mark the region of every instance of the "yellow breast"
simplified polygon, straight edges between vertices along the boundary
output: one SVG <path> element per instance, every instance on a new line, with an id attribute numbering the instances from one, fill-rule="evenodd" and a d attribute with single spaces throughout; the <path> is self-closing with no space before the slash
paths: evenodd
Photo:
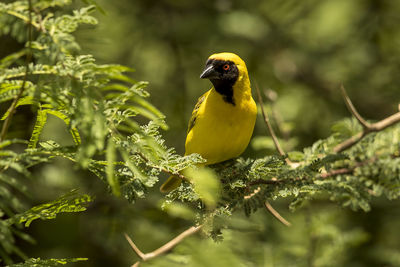
<path id="1" fill-rule="evenodd" d="M 198 110 L 196 116 L 195 124 L 192 129 L 188 132 L 185 145 L 185 155 L 197 153 L 207 160 L 207 165 L 220 162 L 237 157 L 246 149 L 252 135 L 256 119 L 257 110 L 256 105 L 251 95 L 249 80 L 237 81 L 234 87 L 234 93 L 235 105 L 226 102 L 220 94 L 213 88 L 206 93 L 205 98 Z"/>

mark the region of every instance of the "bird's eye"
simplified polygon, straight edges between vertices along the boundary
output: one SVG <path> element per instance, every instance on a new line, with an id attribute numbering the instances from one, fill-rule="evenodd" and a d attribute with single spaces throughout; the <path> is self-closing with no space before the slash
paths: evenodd
<path id="1" fill-rule="evenodd" d="M 224 66 L 223 64 L 223 70 L 227 71 L 227 70 L 231 69 L 230 68 L 229 64 L 225 64 Z"/>

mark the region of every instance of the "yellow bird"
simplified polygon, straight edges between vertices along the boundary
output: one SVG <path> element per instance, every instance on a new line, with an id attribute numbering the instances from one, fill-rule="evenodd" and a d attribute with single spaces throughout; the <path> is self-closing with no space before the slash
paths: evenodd
<path id="1" fill-rule="evenodd" d="M 237 157 L 242 154 L 248 145 L 253 132 L 257 113 L 257 109 L 256 104 L 252 97 L 250 82 L 245 62 L 236 54 L 224 52 L 211 55 L 206 62 L 206 66 L 199 78 L 208 78 L 214 86 L 199 98 L 196 104 L 189 122 L 185 146 L 185 155 L 196 153 L 201 155 L 206 161 L 205 165 L 213 164 Z M 168 192 L 178 187 L 181 182 L 180 178 L 176 176 L 170 176 L 160 189 L 161 192 Z"/>

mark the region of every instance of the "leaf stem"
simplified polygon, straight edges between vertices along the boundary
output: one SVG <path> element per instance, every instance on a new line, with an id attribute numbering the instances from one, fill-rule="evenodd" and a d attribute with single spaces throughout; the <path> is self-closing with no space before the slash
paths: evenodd
<path id="1" fill-rule="evenodd" d="M 8 131 L 11 121 L 16 109 L 19 100 L 22 96 L 26 88 L 27 78 L 29 74 L 30 71 L 29 66 L 30 61 L 31 63 L 32 55 L 32 11 L 33 13 L 32 6 L 32 0 L 28 0 L 29 17 L 28 18 L 28 50 L 26 58 L 25 67 L 25 72 L 24 79 L 18 94 L 14 99 L 8 110 L 7 109 L 8 114 L 2 126 L 0 134 L 0 142 L 4 141 Z"/>

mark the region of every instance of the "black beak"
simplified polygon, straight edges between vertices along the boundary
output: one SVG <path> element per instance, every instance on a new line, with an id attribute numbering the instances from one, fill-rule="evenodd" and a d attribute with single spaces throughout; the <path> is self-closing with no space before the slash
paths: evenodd
<path id="1" fill-rule="evenodd" d="M 219 72 L 218 72 L 215 70 L 213 65 L 208 65 L 200 76 L 200 78 L 217 79 L 220 77 Z"/>

